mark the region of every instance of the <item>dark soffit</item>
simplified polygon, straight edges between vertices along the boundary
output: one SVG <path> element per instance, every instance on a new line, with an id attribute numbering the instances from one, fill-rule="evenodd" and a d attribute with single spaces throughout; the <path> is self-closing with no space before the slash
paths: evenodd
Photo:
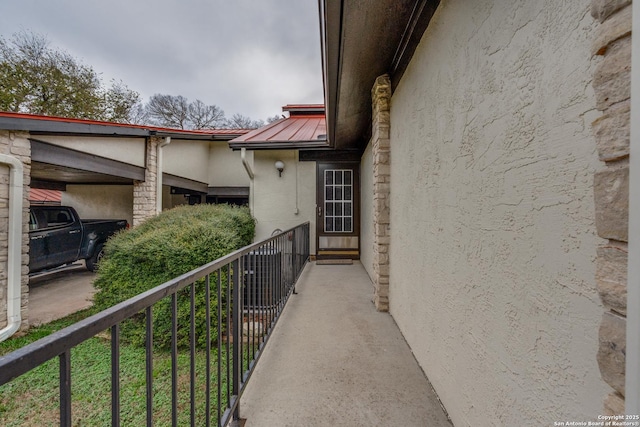
<path id="1" fill-rule="evenodd" d="M 391 76 L 392 88 L 396 87 L 411 59 L 420 40 L 439 4 L 440 0 L 378 0 L 374 2 L 367 0 L 320 0 L 321 32 L 323 55 L 323 75 L 325 86 L 325 100 L 327 108 L 327 131 L 331 146 L 337 149 L 363 149 L 370 137 L 371 117 L 371 89 L 376 78 L 384 73 Z"/>

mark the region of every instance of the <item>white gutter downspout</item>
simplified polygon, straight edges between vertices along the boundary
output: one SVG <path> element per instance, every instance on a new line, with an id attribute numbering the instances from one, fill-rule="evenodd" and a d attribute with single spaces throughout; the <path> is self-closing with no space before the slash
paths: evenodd
<path id="1" fill-rule="evenodd" d="M 246 158 L 246 148 L 241 148 L 241 157 L 242 163 L 250 179 L 250 193 L 249 198 L 250 208 L 250 212 L 254 215 L 254 203 L 253 199 L 254 187 L 254 173 L 251 167 Z"/>
<path id="2" fill-rule="evenodd" d="M 163 173 L 163 147 L 169 145 L 171 141 L 171 137 L 165 137 L 164 141 L 160 142 L 157 147 L 157 155 L 156 160 L 157 164 L 156 168 L 157 172 L 156 179 L 156 213 L 158 214 L 162 212 L 163 192 L 163 181 L 162 177 Z"/>
<path id="3" fill-rule="evenodd" d="M 251 181 L 255 180 L 254 179 L 254 174 L 246 158 L 246 148 L 241 148 L 241 159 L 244 167 Z"/>
<path id="4" fill-rule="evenodd" d="M 627 298 L 626 363 L 625 394 L 625 410 L 628 415 L 640 415 L 640 269 L 640 262 L 637 262 L 640 256 L 640 7 L 633 7 L 632 40 L 631 93 L 631 106 L 630 125 L 631 129 L 630 146 L 629 216 L 629 232 Z"/>
<path id="5" fill-rule="evenodd" d="M 20 327 L 21 323 L 21 267 L 22 245 L 22 221 L 23 187 L 23 165 L 21 161 L 11 156 L 0 154 L 0 164 L 8 165 L 10 169 L 9 194 L 8 243 L 7 278 L 7 325 L 4 329 L 0 330 L 0 342 L 1 342 L 12 336 Z"/>

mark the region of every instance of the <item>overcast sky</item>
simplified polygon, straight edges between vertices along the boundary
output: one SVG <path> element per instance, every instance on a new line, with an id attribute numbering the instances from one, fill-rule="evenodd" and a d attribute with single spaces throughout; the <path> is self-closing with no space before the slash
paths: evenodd
<path id="1" fill-rule="evenodd" d="M 139 92 L 145 102 L 155 93 L 186 96 L 189 100 L 201 99 L 204 103 L 219 105 L 229 118 L 236 113 L 262 120 L 281 113 L 281 106 L 290 103 L 323 103 L 317 0 L 17 0 L 0 0 L 0 34 L 7 40 L 15 33 L 24 30 L 42 34 L 50 40 L 51 46 L 66 51 L 100 74 L 105 85 L 113 78 L 124 81 L 130 88 Z"/>

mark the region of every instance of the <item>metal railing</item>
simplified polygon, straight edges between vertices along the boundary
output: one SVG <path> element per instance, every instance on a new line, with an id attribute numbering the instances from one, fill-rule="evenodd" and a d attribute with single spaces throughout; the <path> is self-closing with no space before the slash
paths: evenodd
<path id="1" fill-rule="evenodd" d="M 81 321 L 0 358 L 0 387 L 57 356 L 59 360 L 59 388 L 60 426 L 72 426 L 72 348 L 110 329 L 111 345 L 111 426 L 119 426 L 121 421 L 120 370 L 120 329 L 123 322 L 144 314 L 146 326 L 145 357 L 146 426 L 154 425 L 154 359 L 153 306 L 164 298 L 171 300 L 171 426 L 178 426 L 179 411 L 189 411 L 190 425 L 225 426 L 240 416 L 239 402 L 245 386 L 289 296 L 295 292 L 295 284 L 309 258 L 309 222 L 296 227 L 241 249 Z M 179 352 L 178 341 L 178 292 L 188 288 L 190 299 L 189 347 Z M 189 408 L 178 404 L 178 355 L 189 352 Z M 204 349 L 197 349 L 196 324 L 197 291 L 201 291 L 204 286 L 205 299 L 206 344 Z M 204 377 L 204 422 L 200 419 L 196 422 L 196 406 L 203 408 L 196 396 L 202 396 L 202 387 L 196 388 L 196 363 L 204 357 L 204 372 L 198 372 L 198 379 Z"/>

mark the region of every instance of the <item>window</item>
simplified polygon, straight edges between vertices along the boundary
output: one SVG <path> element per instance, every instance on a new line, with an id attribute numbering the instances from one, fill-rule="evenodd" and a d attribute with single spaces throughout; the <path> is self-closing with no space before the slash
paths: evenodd
<path id="1" fill-rule="evenodd" d="M 49 227 L 53 227 L 60 226 L 72 223 L 73 219 L 69 211 L 65 209 L 46 209 L 45 212 L 46 221 Z"/>

